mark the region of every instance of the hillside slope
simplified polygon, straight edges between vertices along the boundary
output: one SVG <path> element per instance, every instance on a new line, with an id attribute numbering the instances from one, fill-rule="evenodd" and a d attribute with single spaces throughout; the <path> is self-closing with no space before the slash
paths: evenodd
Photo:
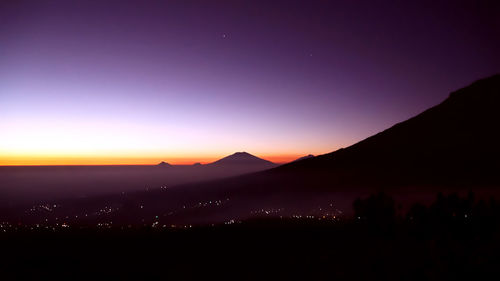
<path id="1" fill-rule="evenodd" d="M 319 173 L 330 176 L 336 184 L 417 185 L 461 185 L 496 184 L 500 182 L 500 74 L 489 78 L 477 81 L 469 86 L 454 92 L 443 102 L 406 121 L 399 123 L 388 129 L 351 146 L 331 153 L 292 163 L 274 169 L 273 173 L 286 173 L 293 172 L 293 174 Z"/>

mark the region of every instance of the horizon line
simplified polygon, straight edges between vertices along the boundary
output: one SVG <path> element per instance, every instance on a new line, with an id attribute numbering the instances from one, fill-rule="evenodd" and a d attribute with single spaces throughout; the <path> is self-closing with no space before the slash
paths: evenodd
<path id="1" fill-rule="evenodd" d="M 7 159 L 0 160 L 0 167 L 11 167 L 30 166 L 34 167 L 39 166 L 92 166 L 155 166 L 162 162 L 166 162 L 174 166 L 191 166 L 197 163 L 204 165 L 212 163 L 223 158 L 235 154 L 233 153 L 227 155 L 196 160 L 192 157 L 171 159 L 170 161 L 165 158 L 153 158 L 147 157 L 143 158 L 125 157 L 91 157 L 87 158 L 83 157 L 35 157 L 10 157 Z M 299 158 L 309 155 L 309 154 L 270 155 L 259 156 L 249 153 L 250 154 L 262 159 L 278 164 L 283 164 L 291 162 Z"/>

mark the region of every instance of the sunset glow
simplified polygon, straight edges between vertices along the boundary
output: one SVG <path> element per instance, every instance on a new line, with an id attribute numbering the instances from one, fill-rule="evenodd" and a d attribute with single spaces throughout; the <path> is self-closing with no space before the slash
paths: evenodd
<path id="1" fill-rule="evenodd" d="M 289 0 L 0 0 L 0 280 L 208 280 L 486 280 L 498 275 L 500 244 L 500 1 Z"/>
<path id="2" fill-rule="evenodd" d="M 32 6 L 28 4 L 8 5 L 0 11 L 3 26 L 0 35 L 0 165 L 99 164 L 153 164 L 161 160 L 177 163 L 208 162 L 238 151 L 247 151 L 276 162 L 285 162 L 307 154 L 324 154 L 352 144 L 408 118 L 444 99 L 449 91 L 463 86 L 474 78 L 491 74 L 497 65 L 490 55 L 498 51 L 494 44 L 476 45 L 462 41 L 468 34 L 450 33 L 447 24 L 428 28 L 414 23 L 435 16 L 424 11 L 416 16 L 408 6 L 409 17 L 394 30 L 394 14 L 377 6 L 360 9 L 345 3 L 334 9 L 326 9 L 320 1 L 308 8 L 329 13 L 317 16 L 292 5 L 286 8 L 268 3 L 265 9 L 254 10 L 232 1 L 214 5 L 209 11 L 173 2 L 143 6 L 122 2 L 117 9 L 113 1 L 83 2 L 79 5 L 68 5 L 63 2 Z M 457 14 L 452 29 L 466 23 Z M 432 50 L 421 43 L 437 41 Z M 362 18 L 371 25 L 356 22 L 355 18 Z M 430 69 L 417 75 L 416 69 Z M 439 44 L 444 36 L 447 44 Z M 483 41 L 475 37 L 470 42 Z M 462 48 L 451 53 L 450 48 Z M 358 38 L 365 38 L 361 45 Z"/>
<path id="3" fill-rule="evenodd" d="M 134 157 L 102 156 L 102 155 L 90 157 L 83 155 L 66 156 L 38 155 L 33 155 L 15 155 L 1 157 L 0 166 L 29 166 L 34 165 L 39 166 L 58 165 L 155 165 L 163 161 L 176 165 L 191 165 L 195 163 L 207 164 L 215 161 L 225 156 L 223 155 L 208 157 L 209 156 L 195 158 L 193 157 L 173 157 L 169 156 L 161 157 L 154 157 L 141 155 Z M 303 156 L 304 155 L 258 155 L 260 157 L 278 164 L 290 162 Z"/>

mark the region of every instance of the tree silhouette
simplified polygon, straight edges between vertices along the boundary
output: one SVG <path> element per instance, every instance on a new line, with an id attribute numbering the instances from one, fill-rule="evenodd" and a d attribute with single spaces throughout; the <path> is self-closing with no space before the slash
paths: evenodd
<path id="1" fill-rule="evenodd" d="M 354 201 L 353 206 L 356 219 L 360 221 L 369 223 L 371 225 L 382 227 L 387 227 L 395 222 L 396 215 L 395 202 L 392 197 L 382 192 L 378 193 L 379 194 L 372 195 L 365 199 L 358 198 Z"/>

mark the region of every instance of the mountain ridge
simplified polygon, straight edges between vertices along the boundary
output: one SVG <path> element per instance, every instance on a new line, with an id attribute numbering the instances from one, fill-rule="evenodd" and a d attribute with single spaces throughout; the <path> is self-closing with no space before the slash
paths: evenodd
<path id="1" fill-rule="evenodd" d="M 493 162 L 495 167 L 499 165 L 500 152 L 496 143 L 500 142 L 499 133 L 494 129 L 495 124 L 500 124 L 500 118 L 496 111 L 500 103 L 500 74 L 476 81 L 468 86 L 453 92 L 444 101 L 405 121 L 400 122 L 385 130 L 367 138 L 348 147 L 310 159 L 286 164 L 271 170 L 274 172 L 299 171 L 299 170 L 335 172 L 352 168 L 376 177 L 370 170 L 381 171 L 380 165 L 391 169 L 381 172 L 404 172 L 405 176 L 419 177 L 428 176 L 431 169 L 444 171 L 443 177 L 452 176 L 451 168 L 479 172 L 471 165 L 466 162 L 476 160 L 484 169 L 486 162 Z M 412 168 L 425 174 L 418 176 L 407 168 Z M 444 165 L 443 169 L 439 169 L 439 164 Z M 424 164 L 430 169 L 423 169 Z M 396 166 L 405 163 L 401 168 Z M 413 162 L 405 161 L 405 157 Z M 492 171 L 486 167 L 486 171 Z"/>

